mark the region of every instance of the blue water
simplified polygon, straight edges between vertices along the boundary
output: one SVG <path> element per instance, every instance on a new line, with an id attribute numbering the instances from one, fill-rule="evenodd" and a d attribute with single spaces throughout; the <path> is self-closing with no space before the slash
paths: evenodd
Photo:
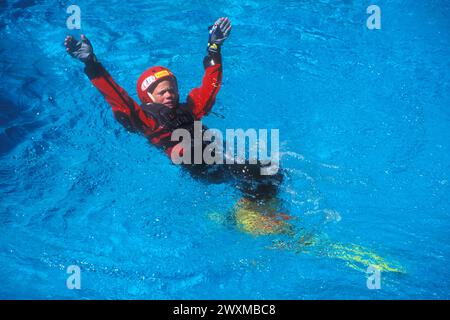
<path id="1" fill-rule="evenodd" d="M 184 174 L 141 136 L 127 133 L 114 119 L 109 107 L 84 75 L 81 64 L 66 55 L 62 43 L 66 34 L 80 35 L 80 31 L 66 30 L 68 1 L 21 1 L 0 1 L 0 298 L 88 299 L 450 299 L 449 245 L 450 185 L 450 6 L 448 1 L 376 1 L 382 13 L 382 30 L 366 29 L 366 8 L 373 2 L 344 0 L 337 1 L 149 1 L 75 1 L 81 8 L 82 32 L 90 38 L 98 57 L 114 77 L 136 100 L 135 81 L 142 71 L 152 65 L 166 65 L 178 76 L 182 98 L 201 81 L 208 25 L 221 16 L 230 16 L 234 29 L 224 48 L 224 82 L 212 114 L 203 123 L 214 128 L 280 128 L 282 163 L 287 175 L 280 194 L 297 227 L 332 243 L 359 245 L 402 267 L 404 273 L 382 272 L 380 290 L 368 290 L 366 273 L 326 254 L 267 249 L 276 241 L 290 241 L 282 236 L 253 236 L 239 231 L 226 215 L 241 195 L 226 185 L 205 185 Z M 66 286 L 68 265 L 81 267 L 81 290 L 69 290 Z"/>

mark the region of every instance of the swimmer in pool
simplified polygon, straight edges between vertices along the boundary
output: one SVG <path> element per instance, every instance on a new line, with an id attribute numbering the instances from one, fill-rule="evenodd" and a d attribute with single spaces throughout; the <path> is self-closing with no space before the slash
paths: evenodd
<path id="1" fill-rule="evenodd" d="M 100 92 L 111 107 L 115 117 L 128 131 L 140 133 L 148 139 L 151 144 L 162 150 L 170 157 L 172 150 L 179 143 L 170 140 L 172 132 L 180 127 L 192 130 L 194 121 L 199 120 L 210 113 L 221 85 L 222 75 L 222 63 L 221 48 L 231 31 L 231 21 L 227 18 L 219 18 L 210 29 L 206 53 L 203 63 L 205 69 L 201 86 L 192 90 L 184 103 L 180 103 L 177 80 L 174 74 L 167 68 L 160 66 L 151 67 L 142 73 L 137 82 L 137 92 L 141 105 L 133 100 L 123 88 L 119 86 L 98 60 L 88 39 L 83 34 L 78 42 L 73 36 L 67 36 L 64 42 L 67 52 L 74 58 L 84 63 L 86 74 L 92 83 Z M 243 196 L 233 208 L 233 214 L 237 227 L 242 231 L 255 236 L 286 235 L 296 240 L 291 242 L 280 241 L 273 246 L 279 249 L 305 250 L 303 248 L 331 248 L 326 255 L 344 260 L 352 267 L 366 266 L 370 263 L 380 266 L 380 270 L 397 272 L 397 269 L 390 267 L 378 256 L 358 246 L 347 246 L 326 242 L 312 235 L 302 235 L 292 224 L 292 217 L 284 213 L 276 196 L 283 178 L 280 172 L 271 176 L 261 176 L 262 163 L 257 164 L 205 165 L 182 165 L 185 170 L 195 177 L 211 183 L 231 182 L 241 191 Z"/>

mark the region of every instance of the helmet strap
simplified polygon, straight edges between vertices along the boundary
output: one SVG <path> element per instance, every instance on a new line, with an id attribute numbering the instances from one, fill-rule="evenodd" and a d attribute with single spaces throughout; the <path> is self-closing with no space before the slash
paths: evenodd
<path id="1" fill-rule="evenodd" d="M 151 98 L 152 102 L 155 102 L 155 99 L 152 94 L 148 91 L 147 92 L 148 96 Z"/>

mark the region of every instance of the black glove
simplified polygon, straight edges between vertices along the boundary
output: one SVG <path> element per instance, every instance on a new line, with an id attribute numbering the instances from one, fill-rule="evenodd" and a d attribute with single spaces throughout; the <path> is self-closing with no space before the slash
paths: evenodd
<path id="1" fill-rule="evenodd" d="M 81 35 L 81 40 L 77 41 L 74 37 L 70 36 L 66 36 L 64 43 L 67 52 L 73 57 L 81 61 L 86 64 L 91 62 L 95 62 L 97 61 L 94 53 L 93 48 L 89 40 L 83 35 Z"/>
<path id="2" fill-rule="evenodd" d="M 228 37 L 231 31 L 231 21 L 227 18 L 222 17 L 217 20 L 209 29 L 208 51 L 212 53 L 220 52 L 220 47 L 223 43 Z"/>

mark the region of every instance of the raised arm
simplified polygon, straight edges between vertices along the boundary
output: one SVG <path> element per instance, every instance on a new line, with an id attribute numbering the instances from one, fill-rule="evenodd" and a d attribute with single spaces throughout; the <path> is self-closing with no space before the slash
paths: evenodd
<path id="1" fill-rule="evenodd" d="M 192 90 L 189 94 L 187 102 L 197 120 L 209 113 L 215 101 L 216 96 L 220 88 L 222 77 L 222 69 L 221 46 L 228 37 L 231 31 L 231 22 L 226 18 L 219 18 L 210 29 L 207 50 L 207 56 L 205 57 L 203 62 L 205 70 L 201 86 Z"/>
<path id="2" fill-rule="evenodd" d="M 156 126 L 156 122 L 149 116 L 145 114 L 138 104 L 131 98 L 123 88 L 119 86 L 97 59 L 94 53 L 90 42 L 83 34 L 80 41 L 77 41 L 71 36 L 66 37 L 64 44 L 68 53 L 73 57 L 85 63 L 85 72 L 92 83 L 102 94 L 111 107 L 115 117 L 128 131 L 139 131 L 144 132 L 150 130 L 154 130 Z"/>

